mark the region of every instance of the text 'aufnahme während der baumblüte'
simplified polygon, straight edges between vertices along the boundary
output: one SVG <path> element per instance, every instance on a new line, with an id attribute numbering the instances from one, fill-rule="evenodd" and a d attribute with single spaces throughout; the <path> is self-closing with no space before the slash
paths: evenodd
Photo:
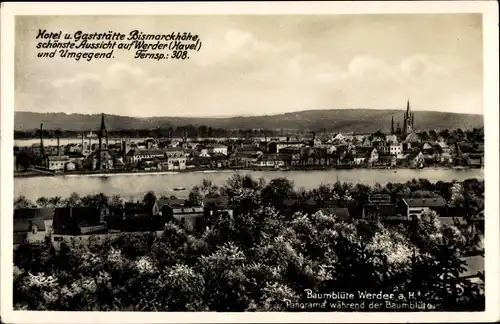
<path id="1" fill-rule="evenodd" d="M 190 59 L 190 55 L 200 51 L 202 47 L 202 42 L 199 35 L 188 32 L 173 32 L 162 34 L 155 34 L 147 33 L 137 30 L 133 30 L 128 33 L 124 33 L 112 31 L 102 32 L 86 32 L 81 30 L 71 33 L 60 31 L 52 31 L 39 29 L 36 38 L 38 41 L 36 47 L 38 51 L 37 56 L 41 58 L 57 58 L 89 61 L 99 59 L 113 59 L 118 51 L 130 52 L 134 59 L 159 61 L 172 59 L 177 60 L 185 60 Z"/>
<path id="2" fill-rule="evenodd" d="M 316 293 L 312 290 L 305 288 L 306 302 L 296 302 L 289 300 L 285 300 L 286 307 L 291 310 L 318 310 L 325 309 L 343 311 L 413 311 L 434 310 L 433 304 L 419 300 L 418 295 L 412 292 L 404 293 L 388 293 L 382 292 L 372 293 L 365 291 L 359 291 L 355 293 L 346 292 Z"/>

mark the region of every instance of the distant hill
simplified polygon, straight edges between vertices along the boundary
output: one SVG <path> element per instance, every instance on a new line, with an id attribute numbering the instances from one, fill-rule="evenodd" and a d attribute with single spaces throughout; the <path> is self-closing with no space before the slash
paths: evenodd
<path id="1" fill-rule="evenodd" d="M 169 117 L 140 118 L 112 115 L 105 115 L 107 129 L 111 131 L 128 129 L 132 130 L 177 127 L 191 124 L 196 126 L 203 125 L 216 128 L 237 129 L 276 129 L 315 130 L 324 129 L 335 132 L 375 132 L 379 130 L 386 132 L 390 130 L 391 119 L 393 116 L 396 125 L 399 121 L 402 125 L 404 110 L 348 109 L 336 109 L 332 110 L 311 110 L 275 115 L 243 117 L 209 118 Z M 56 129 L 72 131 L 82 131 L 97 130 L 100 125 L 100 115 L 86 115 L 80 114 L 15 112 L 15 131 L 28 131 L 36 129 L 43 123 L 46 130 L 52 130 Z M 420 130 L 439 129 L 454 129 L 459 128 L 466 129 L 483 126 L 483 115 L 462 114 L 425 111 L 415 111 L 415 127 Z"/>

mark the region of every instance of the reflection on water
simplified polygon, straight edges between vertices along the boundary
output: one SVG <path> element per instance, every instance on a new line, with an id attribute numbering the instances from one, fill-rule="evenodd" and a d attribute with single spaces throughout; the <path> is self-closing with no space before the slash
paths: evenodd
<path id="1" fill-rule="evenodd" d="M 356 170 L 287 171 L 233 171 L 227 170 L 223 172 L 215 171 L 186 172 L 182 173 L 170 172 L 159 174 L 113 174 L 105 176 L 99 175 L 73 175 L 57 177 L 14 178 L 14 197 L 22 195 L 33 201 L 42 196 L 48 197 L 53 196 L 67 197 L 73 192 L 83 195 L 101 193 L 109 196 L 117 194 L 126 199 L 141 199 L 147 191 L 152 190 L 158 195 L 174 195 L 178 197 L 186 197 L 192 187 L 201 183 L 202 179 L 209 179 L 216 185 L 223 185 L 232 174 L 250 174 L 257 179 L 261 177 L 268 181 L 277 177 L 285 177 L 293 181 L 296 187 L 302 187 L 309 189 L 317 187 L 321 184 L 331 184 L 339 180 L 344 182 L 359 183 L 370 185 L 377 183 L 384 184 L 388 182 L 405 182 L 415 178 L 425 178 L 432 182 L 456 180 L 460 181 L 471 178 L 484 178 L 484 169 L 466 169 L 462 170 L 444 169 L 424 169 L 416 170 L 406 169 L 392 170 L 358 169 Z M 174 191 L 173 188 L 186 187 L 186 191 Z"/>

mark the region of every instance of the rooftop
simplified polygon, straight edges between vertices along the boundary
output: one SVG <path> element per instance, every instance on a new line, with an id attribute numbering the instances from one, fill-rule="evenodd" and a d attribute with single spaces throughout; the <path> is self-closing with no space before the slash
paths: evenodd
<path id="1" fill-rule="evenodd" d="M 368 204 L 364 205 L 364 212 L 367 214 L 371 215 L 375 215 L 379 217 L 385 217 L 396 216 L 398 215 L 398 211 L 396 206 L 392 204 Z"/>
<path id="2" fill-rule="evenodd" d="M 329 207 L 325 208 L 321 208 L 320 211 L 321 211 L 325 214 L 331 214 L 335 215 L 338 219 L 345 221 L 346 221 L 350 220 L 350 216 L 348 208 L 342 207 Z"/>
<path id="3" fill-rule="evenodd" d="M 466 225 L 468 224 L 465 218 L 463 217 L 439 217 L 440 222 L 442 225 L 449 226 L 461 226 Z"/>
<path id="4" fill-rule="evenodd" d="M 69 157 L 68 156 L 64 156 L 52 155 L 54 156 L 49 155 L 48 157 L 47 155 L 47 159 L 50 161 L 65 161 L 69 160 Z"/>
<path id="5" fill-rule="evenodd" d="M 204 213 L 204 209 L 200 207 L 195 207 L 191 208 L 173 208 L 172 210 L 174 214 L 197 214 Z"/>
<path id="6" fill-rule="evenodd" d="M 19 209 L 15 209 L 14 212 L 14 219 L 21 219 L 40 218 L 45 220 L 49 220 L 53 219 L 55 209 L 53 208 L 21 208 Z"/>
<path id="7" fill-rule="evenodd" d="M 403 201 L 408 207 L 444 207 L 446 206 L 446 202 L 444 198 L 440 197 L 438 198 L 404 198 Z"/>

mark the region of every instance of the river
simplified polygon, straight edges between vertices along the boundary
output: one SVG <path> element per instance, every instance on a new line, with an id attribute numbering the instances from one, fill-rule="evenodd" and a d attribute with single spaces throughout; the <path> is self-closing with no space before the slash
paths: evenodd
<path id="1" fill-rule="evenodd" d="M 152 190 L 158 195 L 174 195 L 178 197 L 186 197 L 192 187 L 200 184 L 203 178 L 210 180 L 216 185 L 223 185 L 229 177 L 236 173 L 243 174 L 250 174 L 256 179 L 262 177 L 267 181 L 279 177 L 285 177 L 293 181 L 297 189 L 303 187 L 307 189 L 315 188 L 322 184 L 331 184 L 338 180 L 345 182 L 373 185 L 376 183 L 385 184 L 389 182 L 405 182 L 412 179 L 425 178 L 432 182 L 456 180 L 460 181 L 471 178 L 484 179 L 484 169 L 465 169 L 461 170 L 425 168 L 417 170 L 413 169 L 398 169 L 397 171 L 384 169 L 327 170 L 315 171 L 208 171 L 155 174 L 118 174 L 106 176 L 98 175 L 73 175 L 49 177 L 30 177 L 14 179 L 14 197 L 24 196 L 34 202 L 40 197 L 50 197 L 54 196 L 67 197 L 73 192 L 83 195 L 99 193 L 103 193 L 109 196 L 117 194 L 126 199 L 141 199 L 147 191 Z M 179 187 L 185 187 L 185 191 L 174 191 Z"/>

